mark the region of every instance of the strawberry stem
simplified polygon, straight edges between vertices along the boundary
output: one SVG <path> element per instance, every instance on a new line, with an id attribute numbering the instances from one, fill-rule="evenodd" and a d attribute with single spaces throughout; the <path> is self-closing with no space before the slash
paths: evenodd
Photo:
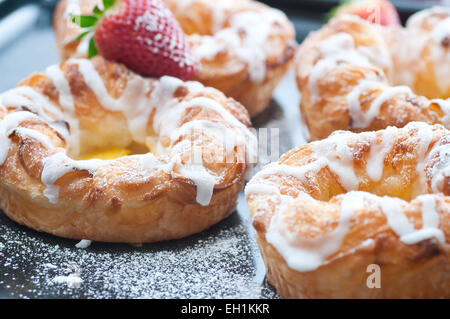
<path id="1" fill-rule="evenodd" d="M 117 0 L 103 0 L 103 11 L 96 5 L 93 10 L 93 15 L 70 15 L 72 22 L 76 23 L 80 27 L 84 29 L 83 32 L 74 39 L 74 42 L 78 42 L 88 34 L 94 31 L 96 26 L 99 21 L 110 8 L 113 7 Z M 89 42 L 88 55 L 90 59 L 98 54 L 98 50 L 93 36 Z"/>

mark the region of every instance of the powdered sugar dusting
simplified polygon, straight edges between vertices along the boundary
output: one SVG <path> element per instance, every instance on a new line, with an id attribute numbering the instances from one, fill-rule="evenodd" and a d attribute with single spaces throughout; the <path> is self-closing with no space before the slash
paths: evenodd
<path id="1" fill-rule="evenodd" d="M 145 245 L 139 248 L 126 245 L 95 243 L 87 250 L 74 248 L 75 241 L 61 239 L 32 231 L 17 225 L 0 213 L 0 259 L 8 271 L 0 272 L 0 285 L 7 294 L 16 297 L 62 297 L 67 296 L 93 298 L 247 298 L 277 297 L 275 293 L 261 282 L 262 278 L 254 276 L 257 267 L 252 257 L 258 254 L 253 236 L 247 233 L 245 225 L 236 214 L 210 230 L 184 240 Z"/>

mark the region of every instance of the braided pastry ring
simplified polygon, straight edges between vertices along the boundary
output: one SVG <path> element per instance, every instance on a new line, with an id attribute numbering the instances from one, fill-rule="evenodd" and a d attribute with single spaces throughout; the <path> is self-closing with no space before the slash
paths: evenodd
<path id="1" fill-rule="evenodd" d="M 312 140 L 325 138 L 335 130 L 351 130 L 356 132 L 377 130 L 392 126 L 402 127 L 412 121 L 422 121 L 431 124 L 441 124 L 450 129 L 450 102 L 442 99 L 450 97 L 450 83 L 447 79 L 450 68 L 450 10 L 441 7 L 420 12 L 408 20 L 407 28 L 395 27 L 384 27 L 372 24 L 355 16 L 346 15 L 335 18 L 319 30 L 311 34 L 302 44 L 296 57 L 297 84 L 302 96 L 300 107 Z"/>
<path id="2" fill-rule="evenodd" d="M 401 129 L 392 127 L 376 132 L 357 133 L 337 132 L 324 140 L 298 147 L 282 156 L 279 161 L 266 166 L 246 186 L 246 197 L 254 220 L 253 224 L 257 232 L 257 238 L 267 269 L 268 281 L 273 284 L 282 297 L 289 298 L 450 298 L 450 171 L 449 167 L 450 141 L 450 132 L 439 125 L 431 126 L 425 123 L 413 122 Z M 367 284 L 369 265 L 380 266 L 381 289 L 371 289 Z"/>
<path id="3" fill-rule="evenodd" d="M 266 107 L 276 86 L 292 65 L 295 51 L 295 30 L 287 18 L 282 12 L 252 0 L 190 0 L 186 1 L 172 0 L 164 0 L 186 33 L 194 55 L 200 60 L 200 69 L 194 80 L 201 82 L 206 86 L 217 88 L 227 96 L 232 97 L 244 105 L 252 117 L 263 111 Z M 86 57 L 89 37 L 79 44 L 72 41 L 80 34 L 81 30 L 72 23 L 69 18 L 69 13 L 89 14 L 100 0 L 61 0 L 55 12 L 54 25 L 58 47 L 61 53 L 62 60 L 71 57 Z"/>
<path id="4" fill-rule="evenodd" d="M 256 138 L 252 131 L 247 113 L 241 105 L 214 89 L 205 87 L 197 82 L 184 82 L 174 78 L 144 79 L 121 65 L 97 57 L 93 60 L 72 59 L 60 65 L 49 67 L 45 73 L 35 74 L 22 81 L 18 87 L 0 95 L 0 208 L 12 219 L 31 228 L 67 238 L 112 242 L 142 243 L 179 238 L 201 231 L 225 218 L 234 210 L 239 192 L 243 189 L 245 171 L 255 162 Z M 85 153 L 100 149 L 123 148 L 131 146 L 135 148 L 137 154 L 112 160 L 73 160 Z"/>

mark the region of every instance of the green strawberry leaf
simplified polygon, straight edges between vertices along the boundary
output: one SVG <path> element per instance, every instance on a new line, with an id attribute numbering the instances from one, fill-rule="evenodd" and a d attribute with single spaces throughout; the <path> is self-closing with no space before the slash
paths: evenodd
<path id="1" fill-rule="evenodd" d="M 88 57 L 91 58 L 95 57 L 98 53 L 98 49 L 95 42 L 95 41 L 93 36 L 89 43 L 88 53 Z"/>
<path id="2" fill-rule="evenodd" d="M 103 0 L 103 4 L 104 8 L 105 11 L 112 7 L 114 5 L 115 1 L 116 0 Z"/>
<path id="3" fill-rule="evenodd" d="M 86 31 L 77 36 L 74 40 L 74 42 L 78 42 L 84 37 L 91 32 L 91 30 L 87 30 L 89 31 Z"/>
<path id="4" fill-rule="evenodd" d="M 111 8 L 116 2 L 116 0 L 102 0 L 103 4 L 104 10 L 101 10 L 97 4 L 93 10 L 93 14 L 89 15 L 71 15 L 71 20 L 79 26 L 84 29 L 82 33 L 73 41 L 77 42 L 84 38 L 89 33 L 94 31 L 96 25 L 103 16 L 107 10 Z M 93 36 L 89 42 L 88 53 L 88 57 L 91 58 L 95 56 L 99 53 Z"/>
<path id="5" fill-rule="evenodd" d="M 96 5 L 94 8 L 93 12 L 94 14 L 97 18 L 101 18 L 103 15 L 104 11 L 103 11 Z"/>
<path id="6" fill-rule="evenodd" d="M 71 15 L 72 22 L 76 23 L 78 25 L 83 28 L 91 27 L 95 25 L 98 21 L 98 17 L 97 17 L 93 15 Z"/>

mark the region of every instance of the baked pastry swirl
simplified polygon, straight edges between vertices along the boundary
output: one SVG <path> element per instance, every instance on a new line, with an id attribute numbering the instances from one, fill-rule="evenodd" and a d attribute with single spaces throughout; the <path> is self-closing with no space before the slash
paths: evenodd
<path id="1" fill-rule="evenodd" d="M 206 86 L 214 87 L 243 104 L 252 117 L 265 109 L 275 88 L 292 64 L 295 47 L 295 32 L 293 26 L 282 12 L 268 7 L 255 1 L 245 0 L 164 0 L 166 4 L 170 9 L 188 36 L 188 40 L 195 56 L 200 60 L 200 69 L 194 80 L 200 81 Z M 86 57 L 89 38 L 79 43 L 73 41 L 82 31 L 69 20 L 69 13 L 82 14 L 91 13 L 95 5 L 101 2 L 97 0 L 61 0 L 55 12 L 54 27 L 58 46 L 63 60 L 72 57 Z"/>
<path id="2" fill-rule="evenodd" d="M 368 131 L 381 129 L 391 126 L 402 127 L 412 121 L 422 121 L 431 124 L 441 124 L 450 129 L 449 115 L 450 103 L 444 99 L 450 97 L 450 83 L 447 78 L 450 71 L 450 11 L 445 8 L 434 8 L 417 13 L 409 19 L 406 28 L 395 26 L 388 27 L 372 24 L 355 16 L 338 16 L 318 31 L 311 34 L 302 44 L 296 58 L 297 82 L 302 95 L 301 110 L 313 140 L 324 138 L 336 130 Z"/>
<path id="3" fill-rule="evenodd" d="M 355 133 L 340 131 L 323 140 L 298 147 L 283 155 L 278 161 L 263 168 L 246 186 L 246 196 L 253 218 L 253 224 L 257 232 L 257 238 L 267 269 L 267 278 L 284 298 L 450 298 L 450 131 L 439 125 L 432 126 L 424 123 L 413 122 L 402 128 L 389 127 L 377 132 Z M 376 289 L 366 283 L 370 274 L 366 271 L 371 264 L 380 267 L 381 286 Z"/>
<path id="4" fill-rule="evenodd" d="M 93 59 L 70 59 L 60 65 L 51 66 L 43 73 L 34 74 L 22 81 L 18 87 L 0 95 L 0 208 L 12 219 L 31 228 L 64 237 L 99 241 L 139 243 L 179 238 L 204 230 L 227 216 L 234 210 L 239 192 L 243 189 L 245 171 L 256 161 L 256 142 L 246 110 L 238 103 L 212 88 L 208 88 L 197 82 L 184 82 L 175 78 L 144 79 L 121 65 L 97 57 Z M 136 154 L 109 160 L 76 160 L 89 152 L 115 148 L 130 148 Z"/>

